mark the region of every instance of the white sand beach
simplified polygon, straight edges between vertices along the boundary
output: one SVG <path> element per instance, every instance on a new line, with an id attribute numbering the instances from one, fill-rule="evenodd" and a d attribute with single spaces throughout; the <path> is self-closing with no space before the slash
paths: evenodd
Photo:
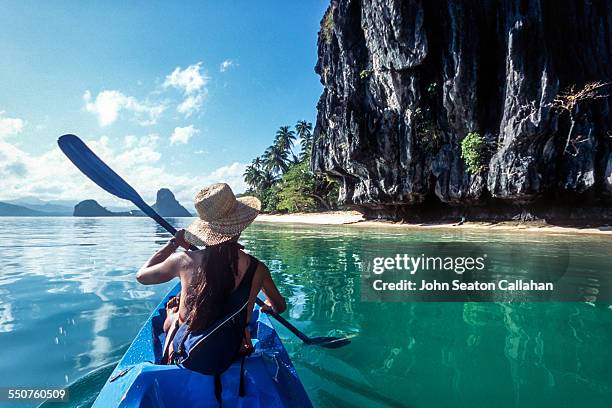
<path id="1" fill-rule="evenodd" d="M 508 221 L 495 223 L 491 222 L 465 222 L 461 225 L 450 223 L 407 223 L 378 220 L 366 220 L 358 211 L 329 211 L 331 212 L 280 214 L 260 214 L 254 222 L 324 225 L 346 225 L 358 227 L 379 228 L 431 229 L 474 229 L 492 231 L 505 231 L 551 233 L 584 234 L 612 235 L 612 226 L 606 225 L 595 227 L 571 227 L 552 225 L 539 222 L 527 223 Z"/>

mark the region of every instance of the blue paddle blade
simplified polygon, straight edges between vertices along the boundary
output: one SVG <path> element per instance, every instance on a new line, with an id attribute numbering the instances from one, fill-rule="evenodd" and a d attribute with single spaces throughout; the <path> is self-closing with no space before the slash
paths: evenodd
<path id="1" fill-rule="evenodd" d="M 149 206 L 133 188 L 96 155 L 78 136 L 71 134 L 62 135 L 58 140 L 58 145 L 63 152 L 82 173 L 103 189 L 111 194 L 123 199 L 130 201 L 145 213 L 156 221 L 172 234 L 176 234 L 176 229 L 167 222 Z"/>
<path id="2" fill-rule="evenodd" d="M 89 178 L 106 191 L 120 198 L 132 201 L 143 201 L 139 194 L 126 182 L 100 159 L 79 137 L 71 134 L 61 136 L 58 140 L 58 144 L 60 148 L 64 153 L 74 164 L 78 168 Z"/>

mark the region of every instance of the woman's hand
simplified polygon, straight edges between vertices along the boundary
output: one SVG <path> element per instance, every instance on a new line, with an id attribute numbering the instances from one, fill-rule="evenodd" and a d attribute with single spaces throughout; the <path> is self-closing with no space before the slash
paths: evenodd
<path id="1" fill-rule="evenodd" d="M 191 245 L 185 238 L 185 229 L 179 229 L 176 233 L 174 237 L 174 240 L 175 238 L 177 244 L 187 250 L 189 249 Z"/>
<path id="2" fill-rule="evenodd" d="M 254 347 L 253 347 L 249 329 L 245 327 L 245 334 L 239 353 L 241 355 L 249 355 L 254 351 Z"/>
<path id="3" fill-rule="evenodd" d="M 274 311 L 274 309 L 269 299 L 267 297 L 264 302 L 264 305 L 260 306 L 260 308 L 261 312 L 265 313 L 269 313 L 270 311 Z"/>

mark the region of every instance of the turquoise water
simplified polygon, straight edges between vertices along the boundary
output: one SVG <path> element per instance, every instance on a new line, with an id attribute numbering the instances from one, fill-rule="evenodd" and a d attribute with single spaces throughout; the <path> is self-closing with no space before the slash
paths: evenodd
<path id="1" fill-rule="evenodd" d="M 285 316 L 309 335 L 354 335 L 352 345 L 334 350 L 304 346 L 282 327 L 278 330 L 316 407 L 572 407 L 576 406 L 609 407 L 612 400 L 612 310 L 609 304 L 567 303 L 378 303 L 360 302 L 359 262 L 378 248 L 398 246 L 410 248 L 425 242 L 461 242 L 470 247 L 477 246 L 490 254 L 496 268 L 536 273 L 562 266 L 589 279 L 610 271 L 612 242 L 609 237 L 530 234 L 489 234 L 485 232 L 373 230 L 350 227 L 321 227 L 255 224 L 245 232 L 242 243 L 269 266 L 290 306 Z M 72 383 L 73 406 L 87 405 L 161 296 L 173 283 L 152 287 L 140 286 L 133 277 L 138 266 L 169 236 L 146 218 L 0 218 L 0 387 L 65 386 Z M 171 220 L 176 226 L 185 226 L 190 219 Z M 21 408 L 36 405 L 20 403 Z"/>

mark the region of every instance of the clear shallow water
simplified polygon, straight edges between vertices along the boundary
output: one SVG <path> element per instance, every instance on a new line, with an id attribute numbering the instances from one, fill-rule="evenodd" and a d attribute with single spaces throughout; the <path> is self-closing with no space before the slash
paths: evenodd
<path id="1" fill-rule="evenodd" d="M 612 398 L 612 310 L 608 304 L 564 303 L 361 303 L 358 262 L 381 245 L 414 247 L 423 242 L 463 242 L 471 247 L 476 243 L 494 257 L 496 267 L 535 273 L 559 267 L 558 259 L 565 259 L 563 267 L 583 272 L 585 278 L 611 270 L 612 239 L 594 236 L 493 234 L 458 231 L 407 231 L 255 224 L 245 232 L 243 242 L 252 253 L 268 264 L 290 306 L 285 316 L 309 335 L 354 335 L 352 345 L 334 350 L 302 346 L 286 329 L 278 328 L 313 402 L 317 407 L 434 407 L 439 406 L 554 407 L 608 407 Z M 72 396 L 85 401 L 97 392 L 111 365 L 118 360 L 158 300 L 173 283 L 157 286 L 140 286 L 133 277 L 137 268 L 169 236 L 146 218 L 0 218 L 0 386 L 63 386 L 78 380 Z M 171 220 L 176 226 L 185 226 L 190 219 Z"/>

